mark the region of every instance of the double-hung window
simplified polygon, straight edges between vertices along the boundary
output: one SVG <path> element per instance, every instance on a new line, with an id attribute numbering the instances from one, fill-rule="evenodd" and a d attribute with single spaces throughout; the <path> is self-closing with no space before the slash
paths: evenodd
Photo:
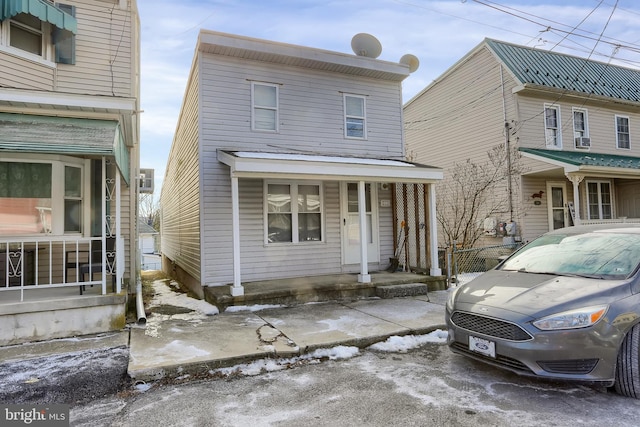
<path id="1" fill-rule="evenodd" d="M 550 105 L 545 105 L 544 109 L 545 131 L 546 148 L 562 148 L 562 144 L 560 123 L 560 110 L 558 106 Z"/>
<path id="2" fill-rule="evenodd" d="M 0 48 L 14 55 L 19 56 L 48 65 L 54 63 L 75 64 L 75 34 L 67 29 L 61 29 L 51 22 L 55 22 L 59 19 L 65 26 L 71 21 L 75 27 L 75 6 L 49 2 L 45 4 L 37 4 L 33 2 L 36 6 L 39 14 L 35 15 L 28 12 L 18 13 L 14 15 L 8 15 L 4 21 L 0 21 Z M 44 13 L 49 16 L 54 15 L 53 21 L 41 20 L 39 16 Z"/>
<path id="3" fill-rule="evenodd" d="M 279 90 L 278 85 L 274 84 L 252 82 L 252 130 L 259 131 L 267 131 L 278 132 L 278 94 Z"/>
<path id="4" fill-rule="evenodd" d="M 321 184 L 311 183 L 279 182 L 265 182 L 266 243 L 290 243 L 323 241 L 322 219 L 323 205 L 322 197 Z"/>
<path id="5" fill-rule="evenodd" d="M 588 124 L 588 117 L 586 109 L 578 108 L 573 108 L 573 122 L 575 145 L 576 148 L 590 148 L 590 142 Z"/>
<path id="6" fill-rule="evenodd" d="M 630 149 L 630 136 L 629 117 L 616 115 L 615 117 L 616 125 L 616 144 L 617 148 L 622 149 Z"/>
<path id="7" fill-rule="evenodd" d="M 613 219 L 611 183 L 607 181 L 587 181 L 587 195 L 588 219 Z"/>
<path id="8" fill-rule="evenodd" d="M 366 139 L 366 105 L 364 96 L 352 95 L 344 94 L 344 121 L 345 137 L 347 138 Z"/>

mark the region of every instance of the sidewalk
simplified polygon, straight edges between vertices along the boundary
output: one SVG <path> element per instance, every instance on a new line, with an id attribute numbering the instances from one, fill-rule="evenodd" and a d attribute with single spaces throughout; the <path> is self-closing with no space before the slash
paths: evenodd
<path id="1" fill-rule="evenodd" d="M 145 381 L 188 374 L 206 373 L 212 369 L 231 366 L 259 359 L 298 356 L 318 349 L 339 346 L 365 347 L 394 335 L 425 334 L 444 327 L 444 306 L 448 291 L 436 291 L 424 296 L 384 299 L 368 299 L 345 303 L 336 302 L 314 303 L 256 311 L 226 312 L 212 316 L 194 318 L 189 315 L 157 316 L 151 314 L 144 327 L 131 328 L 128 373 L 133 379 Z"/>
<path id="2" fill-rule="evenodd" d="M 264 359 L 274 359 L 305 355 L 321 348 L 328 349 L 340 346 L 356 346 L 362 348 L 396 335 L 422 335 L 444 327 L 444 308 L 448 291 L 432 291 L 427 295 L 385 299 L 374 298 L 343 302 L 312 303 L 274 308 L 243 306 L 244 311 L 228 311 L 206 316 L 207 311 L 186 309 L 174 314 L 159 314 L 155 312 L 148 316 L 146 325 L 130 325 L 129 329 L 103 334 L 0 347 L 0 401 L 16 403 L 23 402 L 77 402 L 117 392 L 127 375 L 137 381 L 149 381 L 167 377 L 206 374 L 212 370 Z M 193 304 L 207 304 L 202 301 L 190 299 Z"/>

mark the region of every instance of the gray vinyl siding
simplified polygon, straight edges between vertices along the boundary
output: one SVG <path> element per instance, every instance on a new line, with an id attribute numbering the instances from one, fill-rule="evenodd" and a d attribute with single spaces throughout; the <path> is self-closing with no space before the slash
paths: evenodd
<path id="1" fill-rule="evenodd" d="M 233 267 L 230 176 L 228 167 L 217 161 L 217 149 L 296 152 L 369 157 L 403 158 L 401 111 L 401 85 L 397 83 L 280 66 L 228 58 L 220 59 L 204 54 L 201 63 L 201 140 L 203 204 L 202 231 L 203 276 L 201 282 L 208 285 L 223 285 L 233 282 Z M 242 281 L 336 273 L 342 270 L 341 225 L 339 182 L 323 182 L 325 240 L 321 242 L 275 245 L 264 245 L 263 180 L 239 179 L 240 214 L 240 244 Z M 251 130 L 251 81 L 279 84 L 279 133 L 257 132 Z M 367 140 L 344 139 L 343 93 L 366 95 Z M 389 208 L 380 231 L 382 259 L 389 259 L 393 243 Z"/>
<path id="2" fill-rule="evenodd" d="M 0 52 L 0 70 L 3 86 L 24 89 L 34 89 L 75 94 L 83 94 L 125 97 L 136 97 L 135 76 L 133 72 L 135 48 L 133 31 L 138 22 L 132 22 L 133 13 L 129 10 L 121 10 L 117 1 L 109 2 L 98 0 L 63 0 L 62 3 L 75 6 L 78 29 L 76 36 L 76 65 L 50 63 L 50 67 L 6 52 Z"/>
<path id="3" fill-rule="evenodd" d="M 161 196 L 161 230 L 162 240 L 161 250 L 164 255 L 179 265 L 196 280 L 200 280 L 201 275 L 200 236 L 200 188 L 198 111 L 198 70 L 196 66 L 188 84 L 173 144 L 168 158 Z"/>
<path id="4" fill-rule="evenodd" d="M 202 70 L 203 100 L 202 104 L 203 142 L 208 146 L 219 148 L 296 151 L 340 155 L 405 158 L 401 141 L 402 130 L 401 115 L 401 88 L 399 83 L 376 80 L 295 68 L 286 68 L 258 62 L 235 60 L 231 58 L 220 60 L 210 55 L 203 55 Z M 279 84 L 279 133 L 251 131 L 251 81 Z M 367 140 L 344 139 L 343 93 L 362 95 L 366 97 Z M 215 142 L 209 141 L 209 136 L 215 136 Z"/>

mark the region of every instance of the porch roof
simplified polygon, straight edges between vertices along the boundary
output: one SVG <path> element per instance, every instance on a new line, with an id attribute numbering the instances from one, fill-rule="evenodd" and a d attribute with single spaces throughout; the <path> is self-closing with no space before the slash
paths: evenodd
<path id="1" fill-rule="evenodd" d="M 40 153 L 55 154 L 105 156 L 114 156 L 121 173 L 126 182 L 129 183 L 129 157 L 118 121 L 72 118 L 4 113 L 0 113 L 0 152 Z"/>
<path id="2" fill-rule="evenodd" d="M 218 150 L 218 160 L 231 168 L 231 175 L 240 178 L 320 179 L 325 180 L 341 181 L 350 180 L 354 181 L 420 183 L 432 183 L 443 179 L 443 171 L 439 168 L 400 160 L 334 156 L 265 152 L 233 151 Z"/>
<path id="3" fill-rule="evenodd" d="M 518 149 L 524 156 L 564 168 L 566 173 L 579 173 L 587 175 L 617 177 L 615 176 L 628 177 L 633 174 L 636 177 L 640 177 L 640 159 L 639 157 L 587 152 L 563 151 L 526 148 L 521 148 Z"/>

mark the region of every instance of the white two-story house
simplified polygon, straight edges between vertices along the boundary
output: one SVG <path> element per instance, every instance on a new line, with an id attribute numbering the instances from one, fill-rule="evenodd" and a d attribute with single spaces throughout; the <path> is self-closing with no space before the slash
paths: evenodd
<path id="1" fill-rule="evenodd" d="M 492 196 L 504 201 L 505 210 L 491 213 L 492 222 L 481 216 L 477 227 L 509 223 L 509 229 L 485 230 L 495 243 L 501 243 L 505 234 L 526 242 L 550 230 L 572 225 L 599 222 L 640 222 L 640 140 L 635 130 L 640 124 L 640 71 L 594 60 L 486 39 L 407 103 L 404 108 L 407 148 L 417 161 L 428 159 L 444 168 L 446 181 L 453 173 L 455 165 L 469 161 L 481 163 L 493 147 L 509 145 L 515 152 L 511 161 L 520 163 L 520 172 L 511 174 Z"/>
<path id="2" fill-rule="evenodd" d="M 402 81 L 410 75 L 409 65 L 372 58 L 203 30 L 199 36 L 161 193 L 161 224 L 163 268 L 202 297 L 206 287 L 225 286 L 233 296 L 243 295 L 245 282 L 347 273 L 355 274 L 361 284 L 371 282 L 371 273 L 389 267 L 400 217 L 394 214 L 393 183 L 415 184 L 429 188 L 443 176 L 440 169 L 405 161 L 402 121 Z M 430 272 L 439 275 L 436 246 L 432 246 Z M 429 244 L 436 244 L 436 235 L 429 235 Z M 427 192 L 427 207 L 435 201 Z"/>
<path id="3" fill-rule="evenodd" d="M 66 0 L 60 3 L 46 0 L 0 0 L 0 345 L 27 341 L 94 333 L 122 328 L 125 324 L 127 291 L 136 278 L 136 209 L 139 154 L 139 19 L 135 0 Z"/>

